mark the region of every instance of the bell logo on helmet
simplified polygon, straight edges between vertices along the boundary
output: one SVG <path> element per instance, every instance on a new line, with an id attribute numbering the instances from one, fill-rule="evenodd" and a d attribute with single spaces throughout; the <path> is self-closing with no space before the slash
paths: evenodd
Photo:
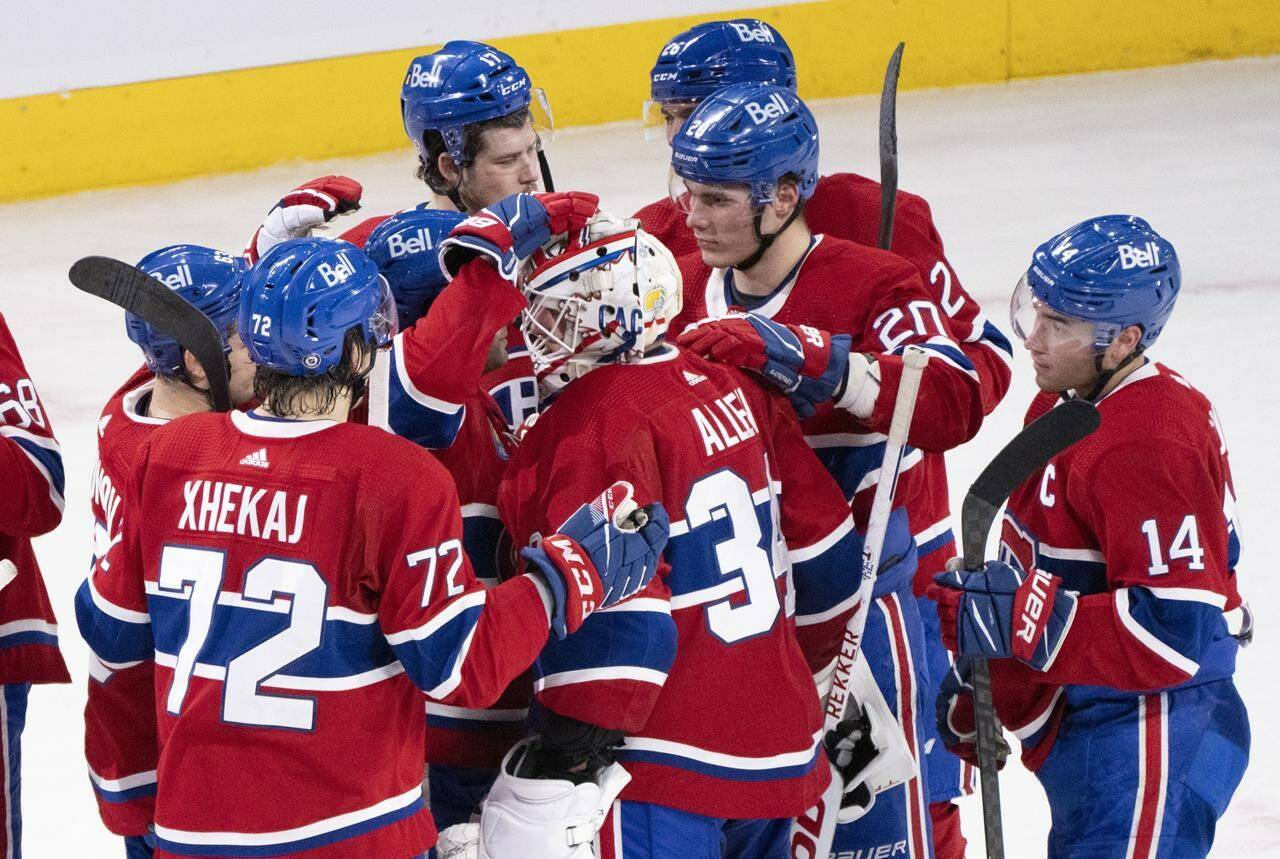
<path id="1" fill-rule="evenodd" d="M 323 261 L 317 265 L 317 271 L 328 286 L 334 286 L 345 281 L 356 272 L 354 265 L 347 256 L 345 251 L 341 251 L 336 255 L 337 263 L 333 265 Z"/>
<path id="2" fill-rule="evenodd" d="M 152 274 L 151 276 L 171 289 L 177 289 L 193 285 L 194 281 L 191 272 L 189 264 L 184 263 L 177 266 L 174 272 L 167 276 L 163 276 L 158 272 Z"/>
<path id="3" fill-rule="evenodd" d="M 406 77 L 405 86 L 413 88 L 437 88 L 441 83 L 440 66 L 445 57 L 435 56 L 430 71 L 424 72 L 420 63 L 413 63 Z"/>
<path id="4" fill-rule="evenodd" d="M 729 22 L 742 42 L 753 42 L 774 43 L 775 39 L 773 34 L 763 22 L 759 22 L 754 26 L 750 24 L 739 22 Z"/>
<path id="5" fill-rule="evenodd" d="M 391 234 L 387 240 L 387 247 L 391 258 L 396 259 L 409 255 L 434 250 L 435 246 L 430 232 L 425 228 L 420 228 L 407 237 L 397 233 Z"/>
<path id="6" fill-rule="evenodd" d="M 781 93 L 774 92 L 763 105 L 754 101 L 746 103 L 745 108 L 755 125 L 760 125 L 770 120 L 785 116 L 789 111 L 789 107 Z"/>
<path id="7" fill-rule="evenodd" d="M 1143 247 L 1136 247 L 1132 245 L 1125 244 L 1118 247 L 1121 268 L 1125 270 L 1136 268 L 1151 268 L 1160 265 L 1160 250 L 1157 244 L 1153 242 L 1146 242 Z"/>

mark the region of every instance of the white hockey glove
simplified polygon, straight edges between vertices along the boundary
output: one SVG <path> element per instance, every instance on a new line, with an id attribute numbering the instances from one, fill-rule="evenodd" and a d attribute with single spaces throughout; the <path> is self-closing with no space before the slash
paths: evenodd
<path id="1" fill-rule="evenodd" d="M 847 368 L 843 387 L 837 387 L 835 405 L 864 420 L 871 416 L 880 391 L 880 378 L 877 364 L 862 353 L 851 353 Z"/>
<path id="2" fill-rule="evenodd" d="M 551 778 L 525 778 L 514 775 L 531 744 L 527 739 L 513 748 L 504 758 L 498 779 L 481 805 L 478 858 L 483 859 L 591 859 L 595 856 L 594 841 L 614 801 L 631 778 L 621 765 L 613 763 L 599 770 L 592 781 L 576 785 L 569 781 Z"/>
<path id="3" fill-rule="evenodd" d="M 291 191 L 278 201 L 251 237 L 245 248 L 244 257 L 248 263 L 254 264 L 273 247 L 289 239 L 309 236 L 312 230 L 340 215 L 359 209 L 363 190 L 359 182 L 348 177 L 337 175 L 329 175 L 312 180 Z"/>
<path id="4" fill-rule="evenodd" d="M 877 793 L 907 781 L 918 775 L 918 766 L 911 754 L 900 724 L 891 711 L 875 681 L 864 654 L 860 649 L 851 671 L 849 703 L 843 721 L 826 736 L 826 746 L 828 757 L 844 779 L 844 790 L 837 819 L 839 823 L 849 823 L 862 817 L 873 805 Z"/>
<path id="5" fill-rule="evenodd" d="M 480 827 L 478 822 L 466 822 L 452 825 L 440 831 L 438 840 L 434 850 L 438 859 L 480 859 Z"/>

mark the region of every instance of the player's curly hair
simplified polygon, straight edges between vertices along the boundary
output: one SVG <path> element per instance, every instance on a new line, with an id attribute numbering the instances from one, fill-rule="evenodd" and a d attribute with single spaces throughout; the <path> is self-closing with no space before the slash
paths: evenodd
<path id="1" fill-rule="evenodd" d="M 427 157 L 419 162 L 415 175 L 437 194 L 447 195 L 455 186 L 439 171 L 439 156 L 447 151 L 443 137 L 439 131 L 429 129 L 424 132 L 424 141 Z M 530 122 L 529 108 L 525 107 L 499 117 L 467 125 L 464 129 L 464 153 L 468 159 L 473 159 L 483 151 L 483 132 L 491 128 L 521 128 Z"/>
<path id="2" fill-rule="evenodd" d="M 365 379 L 373 367 L 376 357 L 376 349 L 373 343 L 363 337 L 360 326 L 354 326 L 345 333 L 342 359 L 326 372 L 313 376 L 291 375 L 262 366 L 257 366 L 254 381 L 254 398 L 274 415 L 297 417 L 315 414 L 323 414 L 333 409 L 340 397 L 350 393 L 353 404 L 363 394 Z"/>

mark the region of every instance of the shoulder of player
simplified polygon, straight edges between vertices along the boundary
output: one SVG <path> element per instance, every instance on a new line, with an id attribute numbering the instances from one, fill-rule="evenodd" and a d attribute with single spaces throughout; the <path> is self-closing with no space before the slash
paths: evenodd
<path id="1" fill-rule="evenodd" d="M 656 228 L 670 221 L 672 217 L 678 213 L 674 204 L 669 198 L 661 198 L 642 207 L 634 213 L 632 217 L 640 220 L 642 228 L 651 231 L 651 226 Z"/>
<path id="2" fill-rule="evenodd" d="M 873 209 L 878 215 L 881 191 L 881 183 L 871 178 L 854 173 L 836 173 L 821 176 L 815 188 L 814 197 L 822 202 L 838 200 L 847 207 L 851 201 L 859 208 Z M 929 203 L 919 195 L 900 189 L 896 192 L 895 219 L 902 217 L 932 219 Z"/>
<path id="3" fill-rule="evenodd" d="M 879 283 L 894 281 L 918 279 L 917 271 L 913 265 L 894 253 L 825 234 L 806 260 L 801 272 L 812 275 L 818 273 L 842 273 L 846 278 L 848 272 L 855 271 L 863 278 Z"/>

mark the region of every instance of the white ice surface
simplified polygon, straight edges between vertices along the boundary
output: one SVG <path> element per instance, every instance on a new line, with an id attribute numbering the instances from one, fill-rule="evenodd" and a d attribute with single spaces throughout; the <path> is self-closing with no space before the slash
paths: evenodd
<path id="1" fill-rule="evenodd" d="M 1215 402 L 1228 432 L 1245 541 L 1240 581 L 1258 617 L 1258 639 L 1241 655 L 1237 680 L 1253 717 L 1252 765 L 1220 826 L 1215 857 L 1276 855 L 1280 850 L 1280 730 L 1276 726 L 1276 620 L 1280 588 L 1268 572 L 1268 542 L 1280 507 L 1275 447 L 1277 378 L 1271 372 L 1280 326 L 1280 57 L 947 90 L 903 93 L 899 103 L 901 186 L 928 197 L 960 278 L 999 324 L 1006 325 L 1007 296 L 1035 244 L 1085 216 L 1117 211 L 1142 214 L 1177 245 L 1186 277 L 1182 298 L 1154 354 L 1183 373 Z M 90 555 L 89 477 L 95 456 L 94 425 L 106 398 L 139 362 L 137 350 L 124 338 L 120 311 L 73 291 L 64 275 L 75 258 L 96 252 L 134 261 L 148 250 L 174 242 L 199 242 L 236 251 L 267 207 L 296 182 L 333 171 L 354 175 L 365 184 L 365 213 L 389 212 L 421 198 L 408 150 L 376 157 L 286 166 L 250 173 L 0 206 L 0 301 L 64 446 L 68 502 L 63 527 L 36 545 L 59 619 L 73 686 L 35 688 L 23 741 L 25 852 L 28 857 L 109 856 L 121 851 L 98 821 L 80 751 L 87 652 L 76 635 L 72 601 Z M 615 213 L 628 213 L 666 191 L 664 149 L 643 142 L 637 126 L 625 125 L 561 133 L 551 151 L 560 187 L 595 190 Z M 819 103 L 824 169 L 876 173 L 876 101 L 860 98 Z M 1015 432 L 1034 388 L 1021 353 L 1012 391 L 975 440 L 949 457 L 955 503 L 989 457 Z M 1008 856 L 1043 857 L 1048 810 L 1035 780 L 1014 764 L 1002 776 Z M 971 856 L 981 855 L 981 826 L 976 798 L 963 806 Z"/>

